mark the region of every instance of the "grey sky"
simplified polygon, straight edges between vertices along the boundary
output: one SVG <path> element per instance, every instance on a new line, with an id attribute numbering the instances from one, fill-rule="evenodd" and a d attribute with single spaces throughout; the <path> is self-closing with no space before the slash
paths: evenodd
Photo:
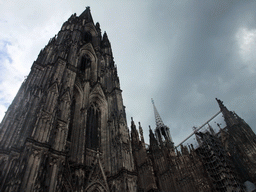
<path id="1" fill-rule="evenodd" d="M 126 108 L 128 126 L 132 115 L 136 123 L 140 121 L 144 130 L 144 135 L 148 136 L 148 124 L 155 128 L 153 109 L 150 99 L 154 98 L 156 106 L 165 124 L 170 127 L 175 145 L 192 132 L 192 126 L 200 126 L 219 110 L 215 97 L 220 98 L 229 109 L 235 111 L 256 131 L 255 109 L 256 89 L 256 58 L 255 54 L 256 42 L 256 1 L 215 0 L 211 1 L 173 1 L 169 0 L 163 1 L 82 1 L 35 1 L 29 0 L 25 1 L 0 1 L 0 114 L 1 118 L 12 100 L 25 76 L 29 73 L 32 64 L 41 49 L 46 45 L 50 38 L 57 34 L 61 26 L 69 17 L 73 13 L 80 14 L 86 6 L 90 6 L 94 22 L 100 22 L 102 31 L 107 31 L 111 43 L 115 61 L 117 65 L 123 93 L 124 104 Z"/>

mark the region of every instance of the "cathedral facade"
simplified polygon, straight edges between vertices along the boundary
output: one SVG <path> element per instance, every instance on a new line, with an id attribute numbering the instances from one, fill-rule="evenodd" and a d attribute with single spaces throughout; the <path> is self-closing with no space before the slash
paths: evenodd
<path id="1" fill-rule="evenodd" d="M 80 16 L 72 15 L 63 25 L 57 36 L 53 37 L 40 53 L 31 68 L 31 72 L 21 86 L 0 125 L 0 191 L 9 192 L 42 192 L 46 191 L 53 192 L 117 192 L 122 191 L 133 192 L 142 191 L 183 192 L 238 191 L 247 191 L 244 182 L 256 183 L 256 136 L 249 126 L 237 115 L 226 108 L 221 101 L 217 100 L 226 122 L 227 126 L 218 133 L 212 132 L 197 132 L 200 144 L 198 148 L 181 146 L 181 151 L 176 150 L 168 128 L 162 121 L 154 105 L 157 125 L 154 133 L 150 128 L 150 146 L 145 143 L 141 124 L 138 131 L 132 119 L 129 132 L 116 65 L 114 61 L 110 42 L 106 33 L 102 35 L 99 23 L 94 23 L 88 6 Z"/>

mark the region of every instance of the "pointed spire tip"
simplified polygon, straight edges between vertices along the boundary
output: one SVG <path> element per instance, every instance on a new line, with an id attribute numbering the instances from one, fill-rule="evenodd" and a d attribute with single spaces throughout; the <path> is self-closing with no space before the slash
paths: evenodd
<path id="1" fill-rule="evenodd" d="M 154 103 L 154 102 L 153 98 L 152 101 L 154 112 L 155 117 L 156 127 L 160 127 L 164 126 L 164 124 L 158 112 Z"/>
<path id="2" fill-rule="evenodd" d="M 223 103 L 223 101 L 219 100 L 221 99 L 215 98 L 217 102 L 218 103 L 220 108 L 221 108 L 225 107 Z"/>

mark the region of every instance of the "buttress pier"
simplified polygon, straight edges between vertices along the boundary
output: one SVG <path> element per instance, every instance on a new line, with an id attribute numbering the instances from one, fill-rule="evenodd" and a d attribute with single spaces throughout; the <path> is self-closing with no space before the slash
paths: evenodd
<path id="1" fill-rule="evenodd" d="M 52 38 L 36 59 L 26 80 L 22 84 L 14 100 L 8 109 L 4 118 L 0 125 L 0 191 L 12 192 L 19 191 L 58 191 L 62 192 L 69 191 L 137 191 L 137 177 L 134 164 L 131 144 L 122 97 L 117 69 L 113 59 L 111 45 L 106 32 L 102 35 L 99 23 L 94 23 L 88 6 L 80 16 L 73 15 L 65 22 L 56 36 Z"/>

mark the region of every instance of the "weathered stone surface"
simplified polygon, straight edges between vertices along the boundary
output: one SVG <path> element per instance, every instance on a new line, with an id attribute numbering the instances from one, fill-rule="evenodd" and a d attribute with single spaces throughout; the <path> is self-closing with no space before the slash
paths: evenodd
<path id="1" fill-rule="evenodd" d="M 0 141 L 0 164 L 1 170 L 0 181 L 1 191 L 110 191 L 113 187 L 118 191 L 136 191 L 137 175 L 135 171 L 129 134 L 125 116 L 125 110 L 123 103 L 116 66 L 114 64 L 110 43 L 106 34 L 102 35 L 98 24 L 94 25 L 89 7 L 78 17 L 74 14 L 63 25 L 58 35 L 52 38 L 46 47 L 42 49 L 27 78 L 23 83 L 16 97 L 7 112 L 1 124 Z"/>
<path id="2" fill-rule="evenodd" d="M 95 192 L 121 191 L 132 192 L 140 191 L 189 192 L 236 191 L 245 191 L 242 184 L 246 181 L 256 183 L 256 136 L 248 125 L 239 117 L 227 109 L 219 99 L 218 101 L 227 125 L 220 133 L 198 133 L 197 137 L 201 146 L 195 150 L 192 145 L 188 148 L 182 145 L 181 152 L 176 152 L 167 126 L 161 121 L 156 136 L 150 129 L 150 145 L 145 145 L 142 126 L 139 124 L 139 134 L 133 121 L 131 127 L 131 134 L 129 134 L 117 70 L 113 60 L 113 56 L 110 42 L 106 33 L 102 35 L 99 23 L 94 24 L 89 7 L 79 16 L 73 15 L 65 22 L 56 36 L 51 39 L 46 47 L 42 49 L 32 66 L 31 71 L 27 78 L 23 83 L 0 125 L 0 191 L 9 192 L 16 192 L 20 191 L 33 192 L 55 191 L 60 192 L 82 191 Z M 217 162 L 213 167 L 211 162 Z"/>

